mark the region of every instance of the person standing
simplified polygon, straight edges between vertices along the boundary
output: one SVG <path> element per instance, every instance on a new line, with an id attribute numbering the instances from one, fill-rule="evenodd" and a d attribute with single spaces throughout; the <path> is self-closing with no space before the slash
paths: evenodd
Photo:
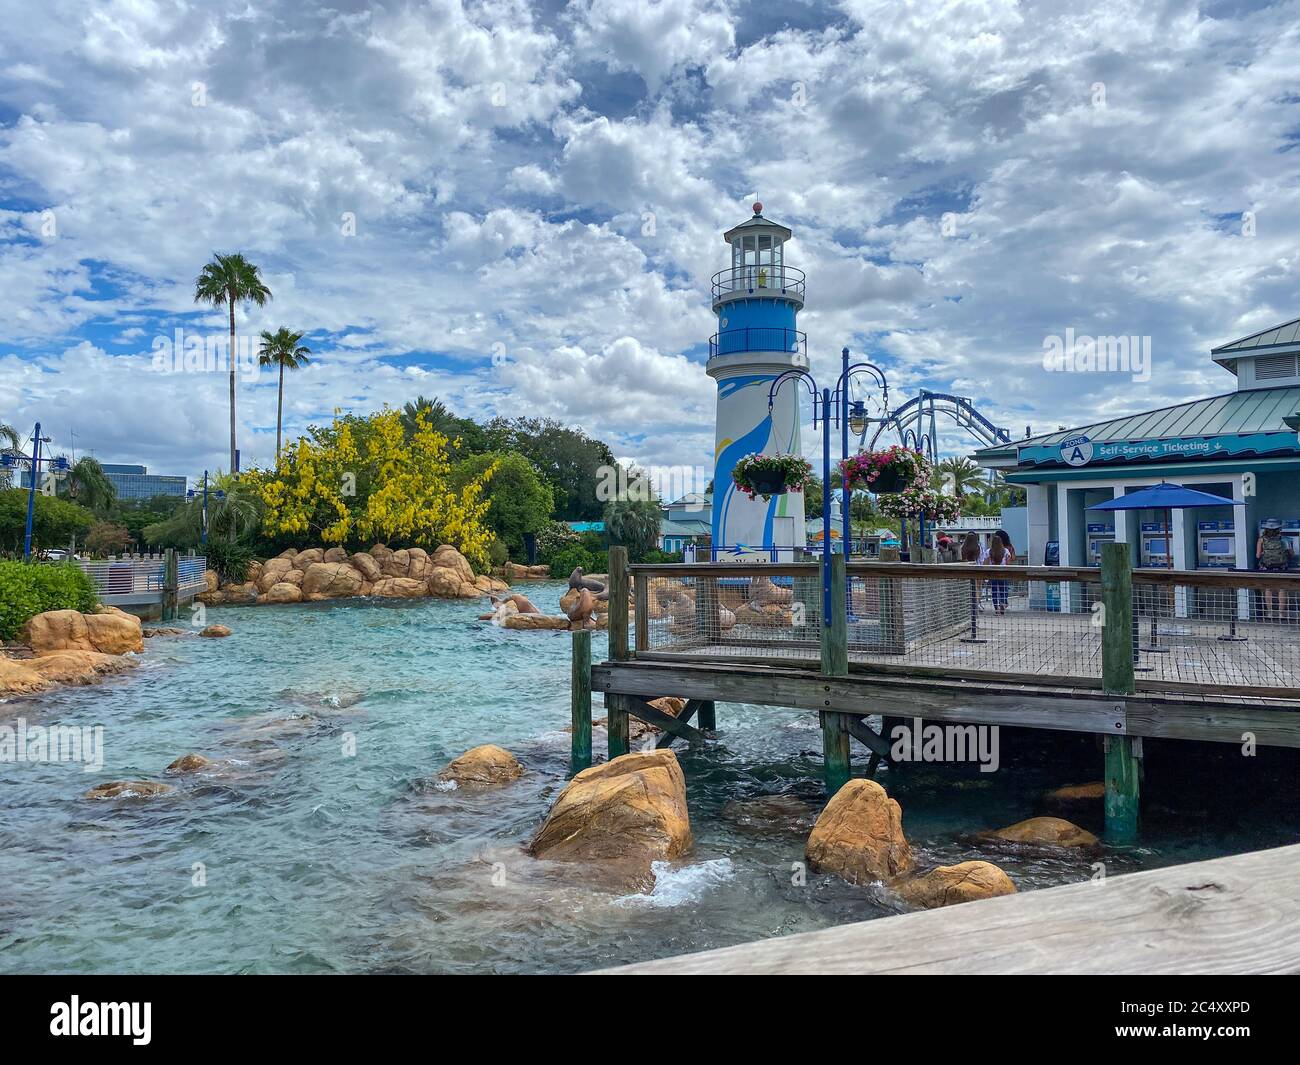
<path id="1" fill-rule="evenodd" d="M 1271 518 L 1262 522 L 1260 535 L 1257 540 L 1256 553 L 1257 568 L 1262 572 L 1283 573 L 1289 568 L 1292 558 L 1292 551 L 1281 535 L 1282 523 L 1279 519 Z M 1266 589 L 1263 594 L 1265 618 L 1270 619 L 1281 619 L 1287 599 L 1281 590 Z"/>
<path id="2" fill-rule="evenodd" d="M 997 529 L 989 543 L 987 564 L 995 566 L 1007 566 L 1013 563 L 1015 556 L 1014 549 L 1007 533 Z M 1009 581 L 1001 579 L 990 580 L 990 587 L 994 609 L 999 616 L 1003 616 L 1006 612 L 1009 600 Z"/>

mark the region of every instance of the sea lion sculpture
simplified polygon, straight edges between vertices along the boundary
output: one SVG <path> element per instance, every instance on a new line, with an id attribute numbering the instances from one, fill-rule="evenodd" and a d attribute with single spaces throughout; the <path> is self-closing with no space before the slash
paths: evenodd
<path id="1" fill-rule="evenodd" d="M 590 618 L 594 610 L 596 599 L 589 588 L 580 588 L 577 600 L 571 604 L 566 612 L 567 616 L 572 623 L 583 624 Z"/>
<path id="2" fill-rule="evenodd" d="M 569 589 L 587 589 L 594 593 L 600 593 L 605 591 L 605 585 L 601 582 L 584 576 L 582 567 L 575 567 L 569 578 Z"/>

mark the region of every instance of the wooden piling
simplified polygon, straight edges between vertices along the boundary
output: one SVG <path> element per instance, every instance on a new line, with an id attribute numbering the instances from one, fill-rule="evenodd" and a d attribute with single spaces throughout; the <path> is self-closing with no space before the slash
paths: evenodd
<path id="1" fill-rule="evenodd" d="M 629 616 L 628 605 L 629 587 L 627 566 L 628 560 L 626 548 L 619 546 L 609 548 L 608 557 L 609 580 L 608 589 L 609 621 L 608 634 L 610 658 L 615 661 L 627 661 L 630 657 L 628 637 L 629 631 Z"/>
<path id="2" fill-rule="evenodd" d="M 571 632 L 572 648 L 571 679 L 571 773 L 576 773 L 592 765 L 591 641 L 591 631 L 584 629 Z"/>
<path id="3" fill-rule="evenodd" d="M 629 716 L 623 701 L 623 696 L 611 693 L 606 695 L 608 746 L 608 756 L 610 760 L 628 753 L 630 748 L 630 733 Z"/>
<path id="4" fill-rule="evenodd" d="M 850 733 L 846 715 L 831 711 L 822 711 L 820 716 L 823 738 L 824 768 L 824 777 L 828 796 L 833 796 L 851 778 Z"/>
<path id="5" fill-rule="evenodd" d="M 822 567 L 830 566 L 831 592 L 831 611 L 829 619 L 823 619 L 821 634 L 821 672 L 829 676 L 848 676 L 847 639 L 847 574 L 844 555 L 831 553 L 827 550 L 823 558 Z"/>
<path id="6" fill-rule="evenodd" d="M 178 565 L 178 556 L 175 548 L 170 547 L 165 549 L 164 560 L 164 575 L 162 605 L 162 621 L 174 621 L 178 613 L 179 578 Z"/>
<path id="7" fill-rule="evenodd" d="M 706 700 L 701 702 L 697 717 L 698 726 L 701 730 L 710 731 L 716 730 L 716 703 L 711 700 Z"/>
<path id="8" fill-rule="evenodd" d="M 1104 691 L 1118 695 L 1131 695 L 1135 693 L 1133 644 L 1135 632 L 1132 609 L 1132 574 L 1129 544 L 1121 542 L 1103 544 L 1101 558 L 1102 614 L 1102 675 Z M 1105 783 L 1104 806 L 1106 835 L 1109 840 L 1123 842 L 1137 839 L 1139 817 L 1139 765 L 1135 740 L 1127 735 L 1106 735 L 1105 740 Z"/>

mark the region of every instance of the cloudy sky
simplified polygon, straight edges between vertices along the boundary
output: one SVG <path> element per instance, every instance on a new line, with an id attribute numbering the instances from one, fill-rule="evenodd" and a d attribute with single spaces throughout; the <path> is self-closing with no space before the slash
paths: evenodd
<path id="1" fill-rule="evenodd" d="M 243 0 L 0 0 L 0 419 L 29 431 L 36 418 L 65 446 L 173 474 L 226 466 L 226 380 L 213 374 L 158 375 L 151 367 L 155 337 L 224 331 L 224 315 L 194 306 L 193 279 L 214 251 L 241 251 L 261 267 L 274 301 L 239 315 L 240 333 L 285 325 L 308 333 L 316 361 L 290 378 L 285 413 L 290 436 L 339 408 L 360 412 L 436 394 L 462 415 L 552 416 L 608 440 L 622 458 L 668 465 L 710 462 L 715 391 L 703 368 L 716 322 L 708 306 L 709 276 L 727 263 L 720 232 L 747 217 L 752 199 L 796 232 L 786 260 L 808 272 L 805 328 L 815 371 L 828 378 L 844 344 L 886 366 L 896 403 L 926 386 L 965 394 L 1016 436 L 1231 389 L 1232 378 L 1209 361 L 1209 346 L 1300 314 L 1300 2 L 1105 0 L 1099 3 L 678 0 L 591 0 L 280 3 Z M 1152 337 L 1151 380 L 1044 371 L 1044 339 L 1066 331 Z M 274 454 L 275 384 L 271 375 L 241 382 L 239 420 L 245 464 Z"/>

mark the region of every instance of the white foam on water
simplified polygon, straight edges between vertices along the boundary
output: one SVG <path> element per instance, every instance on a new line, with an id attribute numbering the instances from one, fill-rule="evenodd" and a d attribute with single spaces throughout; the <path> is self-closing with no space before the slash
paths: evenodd
<path id="1" fill-rule="evenodd" d="M 454 780 L 447 780 L 443 781 L 436 781 L 433 786 L 437 790 L 448 791 L 457 790 L 459 784 Z"/>
<path id="2" fill-rule="evenodd" d="M 651 870 L 655 878 L 655 884 L 649 893 L 624 896 L 615 900 L 615 905 L 666 908 L 684 905 L 699 901 L 710 890 L 733 879 L 736 873 L 732 860 L 726 857 L 674 868 L 669 862 L 657 861 L 652 863 Z"/>

